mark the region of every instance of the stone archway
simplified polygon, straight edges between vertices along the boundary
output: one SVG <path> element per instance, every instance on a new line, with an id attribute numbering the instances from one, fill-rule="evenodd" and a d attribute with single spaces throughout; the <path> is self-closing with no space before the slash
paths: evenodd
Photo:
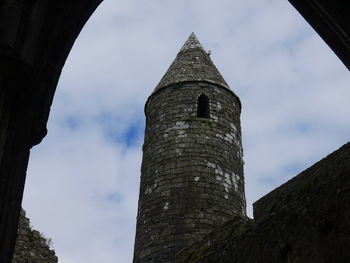
<path id="1" fill-rule="evenodd" d="M 67 57 L 80 31 L 102 0 L 77 0 L 73 1 L 65 0 L 56 1 L 44 0 L 5 0 L 0 5 L 0 134 L 0 262 L 7 263 L 11 262 L 12 254 L 15 242 L 18 221 L 30 149 L 34 145 L 38 144 L 46 134 L 46 124 L 48 119 L 50 108 L 61 71 Z"/>
<path id="2" fill-rule="evenodd" d="M 50 108 L 60 74 L 65 61 L 81 29 L 102 0 L 55 0 L 3 0 L 0 5 L 0 262 L 10 263 L 15 242 L 18 218 L 21 204 L 30 148 L 34 145 L 39 143 L 46 134 L 46 123 L 48 119 Z M 349 25 L 347 16 L 337 16 L 348 10 L 338 1 L 325 4 L 323 0 L 312 0 L 308 1 L 294 0 L 289 0 L 332 48 L 348 68 L 349 66 Z"/>

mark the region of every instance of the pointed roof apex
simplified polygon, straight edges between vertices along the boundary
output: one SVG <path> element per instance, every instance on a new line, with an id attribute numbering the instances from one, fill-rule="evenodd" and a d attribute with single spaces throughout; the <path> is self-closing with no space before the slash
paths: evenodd
<path id="1" fill-rule="evenodd" d="M 183 82 L 194 81 L 199 81 L 213 83 L 221 86 L 231 91 L 228 85 L 221 75 L 217 68 L 216 68 L 207 52 L 205 51 L 194 33 L 191 34 L 182 47 L 177 55 L 175 59 L 161 80 L 158 84 L 154 91 L 155 92 L 159 90 L 164 87 L 174 84 Z"/>
<path id="2" fill-rule="evenodd" d="M 191 33 L 191 34 L 180 50 L 179 52 L 181 52 L 190 49 L 198 48 L 204 50 L 201 44 L 197 38 L 194 32 Z"/>

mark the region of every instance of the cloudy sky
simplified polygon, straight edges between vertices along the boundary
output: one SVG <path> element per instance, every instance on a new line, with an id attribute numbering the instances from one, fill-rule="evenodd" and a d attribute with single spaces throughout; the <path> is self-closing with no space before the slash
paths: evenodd
<path id="1" fill-rule="evenodd" d="M 212 51 L 211 57 L 226 80 L 242 102 L 242 125 L 248 214 L 252 214 L 252 203 L 267 193 L 350 140 L 349 112 L 350 78 L 349 71 L 286 0 L 263 0 L 259 1 L 229 0 L 210 1 L 206 0 L 105 0 L 84 28 L 74 46 L 64 68 L 57 90 L 48 125 L 49 133 L 42 143 L 32 149 L 23 205 L 34 226 L 53 240 L 53 245 L 61 263 L 94 263 L 131 262 L 133 249 L 144 126 L 144 103 L 163 75 L 192 30 L 196 33 L 204 48 Z"/>

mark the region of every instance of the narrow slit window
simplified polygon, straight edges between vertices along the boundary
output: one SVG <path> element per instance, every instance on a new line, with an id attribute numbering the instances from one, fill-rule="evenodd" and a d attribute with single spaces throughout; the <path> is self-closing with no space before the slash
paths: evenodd
<path id="1" fill-rule="evenodd" d="M 204 94 L 202 94 L 198 97 L 197 104 L 197 117 L 202 118 L 210 118 L 209 101 L 208 97 Z"/>

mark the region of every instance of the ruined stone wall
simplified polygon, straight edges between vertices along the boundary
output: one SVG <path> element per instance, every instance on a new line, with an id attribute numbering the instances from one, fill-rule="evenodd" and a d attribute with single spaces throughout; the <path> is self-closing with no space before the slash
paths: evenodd
<path id="1" fill-rule="evenodd" d="M 347 144 L 265 196 L 254 204 L 254 221 L 247 218 L 237 216 L 223 226 L 216 229 L 202 240 L 187 248 L 178 254 L 175 262 L 182 263 L 186 262 L 191 263 L 221 262 L 240 263 L 303 263 L 307 262 L 328 263 L 340 263 L 349 262 L 350 256 L 350 143 Z"/>
<path id="2" fill-rule="evenodd" d="M 145 108 L 147 118 L 145 140 L 143 148 L 143 158 L 135 247 L 134 262 L 171 262 L 170 258 L 180 249 L 200 239 L 214 227 L 222 224 L 235 214 L 246 215 L 246 206 L 244 194 L 244 185 L 240 119 L 240 104 L 238 98 L 226 88 L 205 82 L 187 82 L 170 86 L 159 90 L 150 97 Z M 197 118 L 197 98 L 204 93 L 210 100 L 210 118 Z"/>
<path id="3" fill-rule="evenodd" d="M 50 248 L 51 243 L 50 239 L 45 238 L 42 233 L 36 230 L 33 230 L 30 225 L 30 220 L 25 216 L 25 212 L 22 208 L 19 220 L 18 230 L 14 256 L 11 263 L 57 263 L 58 261 L 54 250 Z"/>

